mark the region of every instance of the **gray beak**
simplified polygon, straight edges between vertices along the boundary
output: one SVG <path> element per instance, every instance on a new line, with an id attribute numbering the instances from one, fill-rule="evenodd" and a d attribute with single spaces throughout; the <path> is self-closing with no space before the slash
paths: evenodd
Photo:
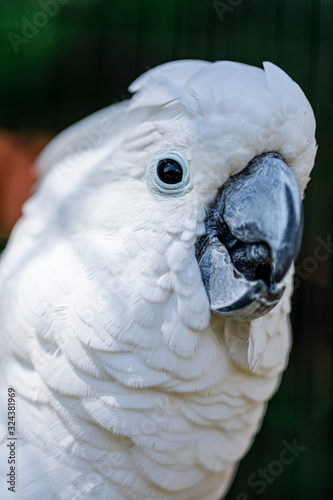
<path id="1" fill-rule="evenodd" d="M 241 173 L 230 178 L 220 190 L 214 203 L 209 207 L 205 221 L 206 232 L 196 243 L 196 255 L 201 271 L 203 281 L 210 303 L 212 312 L 224 317 L 239 320 L 247 320 L 259 317 L 266 313 L 276 305 L 283 293 L 284 287 L 279 285 L 299 251 L 302 236 L 303 220 L 301 196 L 295 177 L 279 155 L 275 153 L 267 153 L 253 159 Z"/>

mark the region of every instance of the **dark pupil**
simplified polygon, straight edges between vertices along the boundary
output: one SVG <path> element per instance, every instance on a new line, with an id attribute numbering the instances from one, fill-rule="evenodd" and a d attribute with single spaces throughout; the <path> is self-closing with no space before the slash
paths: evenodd
<path id="1" fill-rule="evenodd" d="M 158 166 L 158 176 L 164 183 L 169 184 L 176 184 L 182 181 L 183 171 L 181 165 L 177 161 L 173 159 L 164 159 L 159 161 Z"/>

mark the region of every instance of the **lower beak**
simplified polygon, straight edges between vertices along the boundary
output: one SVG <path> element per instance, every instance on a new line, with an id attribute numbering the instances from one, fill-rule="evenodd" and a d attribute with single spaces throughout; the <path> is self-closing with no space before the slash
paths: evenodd
<path id="1" fill-rule="evenodd" d="M 275 153 L 267 153 L 253 159 L 241 173 L 230 178 L 220 190 L 215 201 L 209 208 L 205 221 L 206 233 L 197 241 L 196 254 L 201 271 L 203 281 L 210 303 L 212 312 L 221 316 L 242 320 L 254 319 L 266 313 L 276 305 L 283 293 L 284 287 L 278 285 L 286 274 L 297 255 L 301 244 L 303 221 L 301 196 L 295 177 L 279 155 Z"/>

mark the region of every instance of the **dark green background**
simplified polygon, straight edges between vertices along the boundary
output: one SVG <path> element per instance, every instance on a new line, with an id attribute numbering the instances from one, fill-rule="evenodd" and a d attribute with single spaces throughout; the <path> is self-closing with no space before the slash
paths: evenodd
<path id="1" fill-rule="evenodd" d="M 9 32 L 21 36 L 25 18 L 31 21 L 41 8 L 37 1 L 1 0 L 0 82 L 0 126 L 14 130 L 33 127 L 58 131 L 99 108 L 126 97 L 126 89 L 133 79 L 148 68 L 173 59 L 198 58 L 213 60 L 229 59 L 259 66 L 265 59 L 276 63 L 300 84 L 313 106 L 317 120 L 317 137 L 319 148 L 316 165 L 305 199 L 305 229 L 303 247 L 297 263 L 307 275 L 294 294 L 292 320 L 294 332 L 294 344 L 289 365 L 278 393 L 270 403 L 264 423 L 253 447 L 241 464 L 233 486 L 227 498 L 241 500 L 248 498 L 305 500 L 333 498 L 332 463 L 332 432 L 330 424 L 332 412 L 332 281 L 331 258 L 315 264 L 313 272 L 305 272 L 318 244 L 316 237 L 327 239 L 332 233 L 332 191 L 333 175 L 331 165 L 333 77 L 332 67 L 333 33 L 333 0 L 225 0 L 225 14 L 219 16 L 213 2 L 201 0 L 184 1 L 168 0 L 68 0 L 26 44 L 20 43 L 16 54 L 8 38 Z M 291 444 L 293 440 L 307 448 L 259 495 L 257 489 L 246 484 L 249 476 L 278 458 L 285 440 Z"/>

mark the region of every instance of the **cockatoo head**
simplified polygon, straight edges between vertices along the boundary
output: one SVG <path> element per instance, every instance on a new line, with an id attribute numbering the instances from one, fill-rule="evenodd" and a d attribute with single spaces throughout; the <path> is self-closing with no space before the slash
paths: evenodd
<path id="1" fill-rule="evenodd" d="M 121 116 L 114 119 L 112 143 L 107 138 L 85 158 L 78 182 L 74 183 L 73 195 L 63 202 L 66 224 L 72 234 L 89 234 L 97 246 L 100 239 L 113 256 L 110 263 L 108 253 L 100 258 L 101 265 L 109 265 L 114 275 L 119 275 L 119 293 L 133 298 L 134 314 L 138 313 L 141 298 L 159 302 L 165 301 L 167 294 L 175 293 L 186 324 L 195 328 L 205 328 L 212 312 L 223 317 L 239 320 L 253 319 L 266 313 L 279 301 L 284 289 L 282 281 L 299 250 L 302 230 L 302 213 L 301 200 L 315 157 L 315 122 L 312 110 L 301 89 L 282 70 L 270 63 L 264 63 L 264 70 L 232 62 L 177 61 L 165 64 L 144 74 L 129 87 L 134 94 Z M 89 242 L 84 250 L 89 253 Z"/>

